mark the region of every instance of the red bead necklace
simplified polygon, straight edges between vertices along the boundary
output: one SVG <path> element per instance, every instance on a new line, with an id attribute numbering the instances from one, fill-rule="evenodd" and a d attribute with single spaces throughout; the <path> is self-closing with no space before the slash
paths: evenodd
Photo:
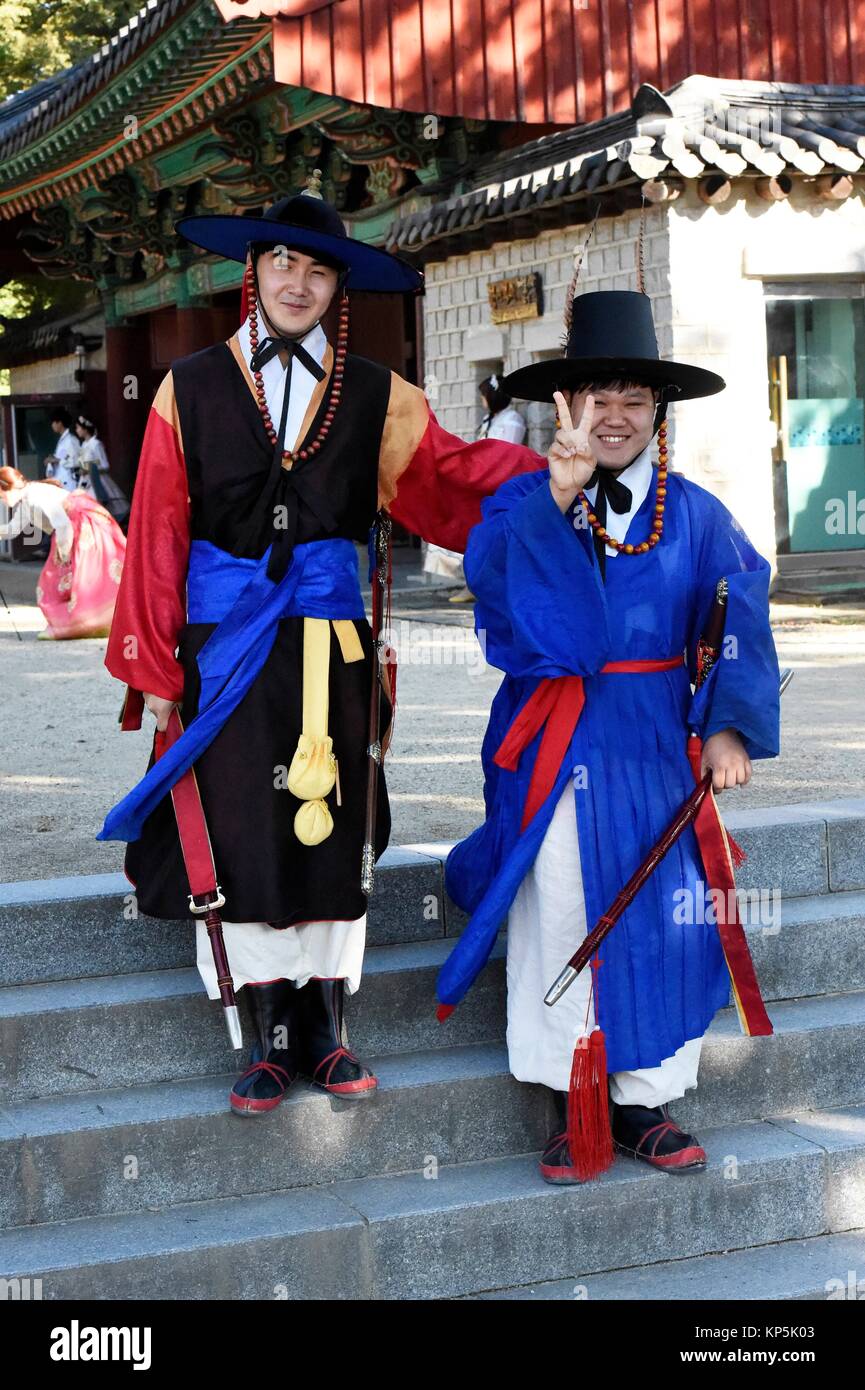
<path id="1" fill-rule="evenodd" d="M 348 295 L 343 288 L 340 304 L 338 336 L 328 405 L 321 426 L 314 440 L 296 453 L 283 447 L 283 461 L 305 460 L 320 450 L 327 436 L 340 400 L 347 352 L 349 305 Z M 258 305 L 252 267 L 248 266 L 245 273 L 251 349 L 254 354 L 258 344 Z M 269 439 L 274 446 L 277 441 L 277 434 L 267 404 L 262 374 L 260 370 L 253 372 L 256 400 Z"/>
<path id="2" fill-rule="evenodd" d="M 658 472 L 656 498 L 652 528 L 649 537 L 639 544 L 626 544 L 611 536 L 591 509 L 591 505 L 582 489 L 578 494 L 590 525 L 605 543 L 620 553 L 629 555 L 646 553 L 660 541 L 663 528 L 663 518 L 665 502 L 668 461 L 667 432 L 667 423 L 665 419 L 658 429 Z"/>

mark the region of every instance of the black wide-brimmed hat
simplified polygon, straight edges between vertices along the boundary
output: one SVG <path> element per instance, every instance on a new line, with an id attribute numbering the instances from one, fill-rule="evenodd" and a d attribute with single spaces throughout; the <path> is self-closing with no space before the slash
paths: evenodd
<path id="1" fill-rule="evenodd" d="M 401 258 L 350 237 L 337 210 L 317 194 L 304 192 L 278 200 L 260 216 L 207 215 L 186 217 L 174 224 L 177 233 L 198 247 L 235 261 L 246 262 L 249 243 L 280 245 L 312 255 L 318 254 L 347 273 L 345 288 L 349 290 L 384 292 L 407 292 L 420 290 L 424 282 L 423 275 Z"/>
<path id="2" fill-rule="evenodd" d="M 660 359 L 649 296 L 639 291 L 596 291 L 574 296 L 565 357 L 541 361 L 517 370 L 504 377 L 501 387 L 510 397 L 551 403 L 554 391 L 563 388 L 571 390 L 586 382 L 609 380 L 631 380 L 662 389 L 666 401 L 712 395 L 724 389 L 726 382 L 718 375 L 701 367 Z"/>

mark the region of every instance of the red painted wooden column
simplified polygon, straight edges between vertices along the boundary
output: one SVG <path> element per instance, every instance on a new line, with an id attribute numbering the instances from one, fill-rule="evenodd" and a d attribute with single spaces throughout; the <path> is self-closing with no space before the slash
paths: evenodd
<path id="1" fill-rule="evenodd" d="M 177 307 L 176 309 L 176 328 L 175 341 L 176 349 L 171 357 L 184 357 L 210 345 L 215 341 L 210 307 Z"/>
<path id="2" fill-rule="evenodd" d="M 112 472 L 118 484 L 128 495 L 133 483 L 148 413 L 152 400 L 152 380 L 149 325 L 147 315 L 120 326 L 106 326 L 106 377 L 105 396 L 106 416 L 102 431 Z"/>

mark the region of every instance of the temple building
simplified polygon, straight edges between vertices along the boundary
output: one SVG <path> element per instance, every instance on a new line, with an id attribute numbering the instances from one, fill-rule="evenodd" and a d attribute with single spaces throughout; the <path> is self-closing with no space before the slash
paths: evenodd
<path id="1" fill-rule="evenodd" d="M 172 223 L 194 212 L 254 212 L 304 185 L 314 168 L 352 235 L 400 253 L 426 272 L 426 294 L 411 301 L 355 295 L 350 346 L 423 384 L 442 424 L 469 438 L 480 425 L 479 380 L 559 352 L 564 297 L 576 253 L 584 246 L 581 288 L 638 288 L 639 247 L 662 349 L 723 374 L 727 392 L 672 409 L 673 465 L 720 494 L 778 570 L 783 591 L 841 593 L 865 582 L 865 253 L 863 60 L 831 3 L 809 39 L 779 22 L 775 0 L 735 3 L 697 31 L 684 0 L 669 0 L 666 25 L 658 25 L 655 5 L 600 0 L 589 9 L 525 0 L 496 5 L 496 24 L 468 0 L 271 0 L 153 0 L 97 54 L 0 105 L 0 274 L 6 282 L 38 270 L 71 291 L 58 311 L 5 325 L 0 352 L 11 390 L 2 401 L 4 458 L 35 478 L 50 447 L 49 410 L 60 403 L 95 415 L 119 484 L 131 488 L 144 419 L 153 393 L 172 360 L 231 333 L 238 324 L 240 268 L 178 243 Z M 524 405 L 530 445 L 544 453 L 553 427 L 549 407 Z"/>
<path id="2" fill-rule="evenodd" d="M 470 187 L 396 220 L 387 246 L 423 266 L 426 274 L 424 337 L 426 388 L 440 421 L 456 433 L 469 435 L 478 419 L 477 383 L 486 376 L 560 354 L 563 305 L 576 254 L 585 247 L 578 285 L 583 289 L 638 289 L 639 242 L 643 242 L 644 287 L 652 299 L 661 352 L 723 375 L 728 389 L 714 398 L 675 405 L 670 411 L 673 466 L 722 497 L 765 556 L 778 559 L 777 591 L 834 595 L 865 587 L 865 209 L 861 171 L 865 154 L 865 88 L 734 82 L 692 76 L 664 95 L 644 85 L 627 111 L 496 156 L 476 168 Z M 552 433 L 549 406 L 524 405 L 530 445 L 544 452 Z"/>

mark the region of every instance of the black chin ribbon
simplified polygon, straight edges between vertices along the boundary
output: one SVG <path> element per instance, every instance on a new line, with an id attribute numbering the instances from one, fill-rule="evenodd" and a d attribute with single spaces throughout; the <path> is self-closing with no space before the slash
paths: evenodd
<path id="1" fill-rule="evenodd" d="M 305 492 L 304 481 L 307 474 L 282 467 L 282 458 L 291 376 L 292 352 L 307 367 L 320 382 L 327 374 L 312 357 L 293 340 L 267 339 L 267 343 L 286 344 L 290 351 L 286 372 L 285 388 L 280 422 L 267 491 L 270 491 L 273 522 L 273 544 L 267 568 L 268 577 L 276 584 L 284 577 L 292 558 L 298 527 L 300 496 Z M 313 493 L 305 498 L 326 530 L 333 530 L 336 523 L 325 503 Z"/>
<path id="2" fill-rule="evenodd" d="M 608 470 L 597 467 L 585 486 L 584 491 L 597 485 L 599 490 L 596 498 L 598 502 L 603 493 L 607 505 L 618 514 L 628 513 L 632 504 L 632 491 Z M 597 516 L 597 506 L 595 510 Z"/>
<path id="3" fill-rule="evenodd" d="M 316 495 L 315 485 L 307 487 L 308 471 L 301 467 L 283 468 L 282 461 L 291 383 L 291 368 L 295 356 L 319 382 L 325 378 L 326 372 L 296 340 L 268 337 L 256 350 L 251 359 L 252 370 L 257 370 L 283 347 L 289 351 L 281 413 L 269 474 L 258 500 L 234 548 L 234 553 L 243 555 L 247 545 L 254 544 L 268 514 L 273 533 L 273 542 L 267 568 L 268 577 L 275 583 L 283 578 L 291 561 L 298 527 L 299 505 L 302 498 L 326 531 L 334 531 L 337 523 L 323 499 Z"/>
<path id="4" fill-rule="evenodd" d="M 325 377 L 325 371 L 308 351 L 300 345 L 299 340 L 280 336 L 276 337 L 268 336 L 259 343 L 251 357 L 251 370 L 258 371 L 281 350 L 286 351 L 288 355 L 286 388 L 290 383 L 290 375 L 293 356 L 296 356 L 299 362 L 319 381 Z"/>
<path id="5" fill-rule="evenodd" d="M 596 499 L 593 508 L 594 513 L 601 525 L 605 527 L 607 518 L 608 507 L 618 514 L 625 514 L 630 510 L 632 503 L 632 490 L 622 483 L 607 470 L 597 467 L 585 486 L 583 491 L 597 485 Z M 606 544 L 593 527 L 593 543 L 601 577 L 605 581 L 606 569 Z M 578 498 L 577 505 L 581 505 Z"/>

